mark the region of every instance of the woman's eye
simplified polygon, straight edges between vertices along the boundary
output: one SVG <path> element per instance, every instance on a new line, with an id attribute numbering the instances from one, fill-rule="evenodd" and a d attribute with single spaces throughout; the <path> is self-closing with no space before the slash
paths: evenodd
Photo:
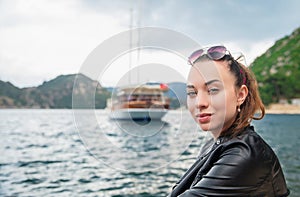
<path id="1" fill-rule="evenodd" d="M 194 91 L 190 91 L 186 93 L 188 94 L 186 95 L 191 96 L 196 96 L 198 94 Z"/>
<path id="2" fill-rule="evenodd" d="M 212 88 L 208 89 L 208 91 L 209 94 L 214 94 L 218 93 L 219 89 L 217 88 Z"/>

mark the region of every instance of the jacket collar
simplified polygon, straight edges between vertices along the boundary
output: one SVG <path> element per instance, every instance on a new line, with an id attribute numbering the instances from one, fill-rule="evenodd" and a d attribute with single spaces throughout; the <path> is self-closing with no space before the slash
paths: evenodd
<path id="1" fill-rule="evenodd" d="M 214 145 L 218 145 L 228 141 L 229 140 L 235 138 L 239 138 L 239 137 L 244 135 L 250 132 L 253 132 L 254 131 L 254 127 L 249 125 L 250 126 L 245 127 L 242 131 L 239 132 L 237 136 L 232 136 L 231 134 L 223 135 L 219 136 L 216 140 L 214 144 Z"/>

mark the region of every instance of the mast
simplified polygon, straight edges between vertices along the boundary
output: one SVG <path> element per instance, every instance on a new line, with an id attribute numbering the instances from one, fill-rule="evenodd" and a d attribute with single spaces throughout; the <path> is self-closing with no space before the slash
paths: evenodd
<path id="1" fill-rule="evenodd" d="M 131 71 L 132 67 L 133 59 L 132 60 L 133 47 L 137 47 L 137 52 L 136 56 L 134 56 L 137 65 L 139 64 L 141 47 L 140 49 L 141 44 L 141 40 L 140 36 L 141 32 L 139 28 L 141 27 L 141 23 L 142 11 L 141 13 L 142 7 L 142 1 L 140 0 L 138 2 L 138 6 L 137 10 L 138 10 L 137 14 L 135 14 L 135 16 L 137 16 L 136 26 L 138 29 L 137 33 L 134 34 L 132 33 L 136 31 L 133 31 L 134 24 L 134 11 L 133 6 L 131 3 L 130 10 L 130 23 L 129 27 L 130 31 L 129 46 L 129 77 L 128 81 L 130 85 L 132 82 L 132 75 Z M 140 81 L 140 70 L 141 69 L 137 68 L 136 75 L 137 75 L 136 82 L 139 83 Z M 133 37 L 136 36 L 137 36 L 137 38 Z M 132 42 L 135 41 L 134 43 Z"/>
<path id="2" fill-rule="evenodd" d="M 130 31 L 129 46 L 129 77 L 128 82 L 131 86 L 131 72 L 132 56 L 131 54 L 132 46 L 133 34 L 132 36 L 133 20 L 133 9 L 131 5 L 130 10 L 130 25 L 129 27 Z"/>
<path id="3" fill-rule="evenodd" d="M 138 3 L 138 11 L 137 24 L 137 28 L 140 28 L 141 27 L 142 7 L 142 0 L 139 0 Z M 137 53 L 137 65 L 139 64 L 140 56 L 140 49 L 141 51 L 140 47 L 141 43 L 140 34 L 140 29 L 138 29 L 138 39 L 137 48 L 138 46 Z M 140 77 L 139 67 L 138 69 L 137 67 L 137 80 L 138 84 L 140 81 L 139 77 Z"/>

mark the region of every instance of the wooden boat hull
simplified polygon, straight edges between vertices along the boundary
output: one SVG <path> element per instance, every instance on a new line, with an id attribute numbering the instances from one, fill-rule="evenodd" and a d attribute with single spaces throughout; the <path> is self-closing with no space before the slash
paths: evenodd
<path id="1" fill-rule="evenodd" d="M 167 109 L 157 108 L 124 108 L 122 109 L 118 109 L 111 112 L 110 117 L 110 118 L 114 119 L 131 120 L 129 119 L 136 120 L 159 120 L 166 114 L 168 110 Z"/>

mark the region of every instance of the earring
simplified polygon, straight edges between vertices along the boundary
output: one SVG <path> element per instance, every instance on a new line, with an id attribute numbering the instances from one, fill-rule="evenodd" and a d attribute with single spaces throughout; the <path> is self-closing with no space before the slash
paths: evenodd
<path id="1" fill-rule="evenodd" d="M 240 112 L 241 112 L 240 106 L 239 105 L 237 111 Z"/>

